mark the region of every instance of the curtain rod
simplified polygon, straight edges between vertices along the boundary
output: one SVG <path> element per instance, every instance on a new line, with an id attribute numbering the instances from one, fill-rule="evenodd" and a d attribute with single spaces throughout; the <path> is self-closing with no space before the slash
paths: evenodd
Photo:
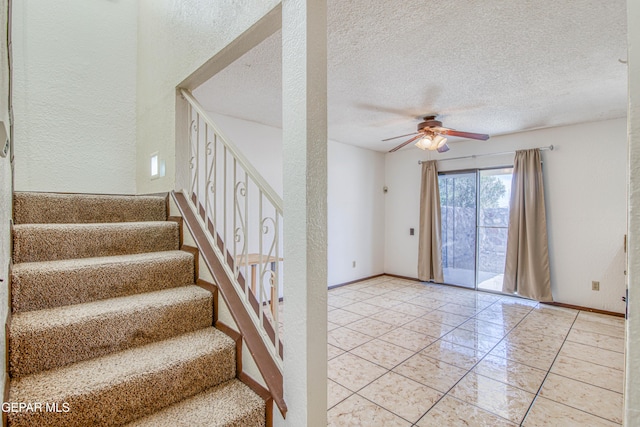
<path id="1" fill-rule="evenodd" d="M 443 161 L 454 160 L 467 159 L 471 158 L 472 159 L 480 157 L 500 155 L 511 154 L 515 154 L 515 151 L 507 151 L 503 152 L 473 155 L 442 159 L 436 161 Z M 545 151 L 547 150 L 552 151 L 554 148 L 553 144 L 548 146 L 542 147 L 537 148 L 541 151 Z M 417 161 L 419 165 L 423 163 L 422 159 Z"/>

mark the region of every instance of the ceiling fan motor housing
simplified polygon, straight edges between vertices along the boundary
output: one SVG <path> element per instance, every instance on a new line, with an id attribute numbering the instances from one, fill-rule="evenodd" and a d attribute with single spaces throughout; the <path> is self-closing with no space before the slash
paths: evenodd
<path id="1" fill-rule="evenodd" d="M 422 131 L 424 128 L 441 127 L 442 127 L 442 122 L 435 120 L 435 116 L 426 116 L 425 118 L 424 116 L 424 121 L 418 124 L 418 132 Z"/>

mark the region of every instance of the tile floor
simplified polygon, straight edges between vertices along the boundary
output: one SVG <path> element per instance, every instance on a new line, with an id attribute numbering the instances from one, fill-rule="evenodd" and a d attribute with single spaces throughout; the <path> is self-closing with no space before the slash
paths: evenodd
<path id="1" fill-rule="evenodd" d="M 333 426 L 548 426 L 613 426 L 621 424 L 623 415 L 624 319 L 546 305 L 523 299 L 439 285 L 431 285 L 385 276 L 329 290 L 328 379 L 328 425 Z"/>

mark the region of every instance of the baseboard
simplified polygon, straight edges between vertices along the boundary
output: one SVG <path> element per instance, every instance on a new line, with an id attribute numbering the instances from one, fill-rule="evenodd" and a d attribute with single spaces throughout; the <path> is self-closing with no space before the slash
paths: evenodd
<path id="1" fill-rule="evenodd" d="M 594 313 L 607 315 L 625 318 L 625 313 L 620 313 L 603 310 L 586 307 L 569 304 L 557 302 L 540 302 L 543 304 L 560 307 L 567 308 Z"/>
<path id="2" fill-rule="evenodd" d="M 399 275 L 388 273 L 383 273 L 382 275 L 388 276 L 401 279 L 419 282 L 422 282 L 417 278 Z"/>
<path id="3" fill-rule="evenodd" d="M 351 284 L 375 278 L 380 277 L 385 275 L 385 273 L 380 273 L 382 274 L 379 274 L 354 280 L 351 281 L 338 284 L 329 286 L 328 287 L 329 290 L 337 288 Z"/>

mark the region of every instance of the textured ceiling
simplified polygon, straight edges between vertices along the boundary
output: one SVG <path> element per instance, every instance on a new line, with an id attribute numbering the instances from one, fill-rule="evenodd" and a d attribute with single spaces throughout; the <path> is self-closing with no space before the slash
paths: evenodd
<path id="1" fill-rule="evenodd" d="M 494 135 L 626 116 L 627 94 L 626 44 L 626 0 L 494 0 L 472 1 L 436 0 L 349 0 L 328 0 L 328 101 L 329 139 L 385 152 L 404 140 L 381 142 L 385 138 L 414 132 L 421 116 L 436 112 L 445 126 L 459 130 Z M 197 89 L 194 93 L 207 110 L 281 128 L 281 35 L 279 31 Z"/>

